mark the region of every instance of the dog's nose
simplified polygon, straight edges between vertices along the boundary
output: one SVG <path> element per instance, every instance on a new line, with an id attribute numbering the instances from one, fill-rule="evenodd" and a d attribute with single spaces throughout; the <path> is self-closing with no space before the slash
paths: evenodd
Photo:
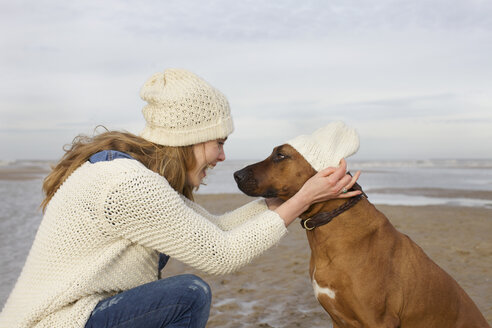
<path id="1" fill-rule="evenodd" d="M 239 183 L 245 179 L 247 175 L 247 173 L 243 168 L 242 170 L 236 171 L 234 174 L 234 178 L 237 184 L 238 183 Z"/>

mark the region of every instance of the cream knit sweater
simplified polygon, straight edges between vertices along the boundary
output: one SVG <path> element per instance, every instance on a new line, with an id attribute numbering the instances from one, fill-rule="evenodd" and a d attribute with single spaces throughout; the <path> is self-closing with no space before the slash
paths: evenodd
<path id="1" fill-rule="evenodd" d="M 236 210 L 221 216 L 213 216 L 204 209 L 175 192 L 164 178 L 146 168 L 134 159 L 116 159 L 93 164 L 86 163 L 76 170 L 62 185 L 50 201 L 21 274 L 0 315 L 0 328 L 27 327 L 83 327 L 96 304 L 102 299 L 157 279 L 158 252 L 164 253 L 193 267 L 212 274 L 225 274 L 238 269 L 276 243 L 287 232 L 283 221 L 274 211 L 269 211 L 263 200 L 256 200 Z"/>

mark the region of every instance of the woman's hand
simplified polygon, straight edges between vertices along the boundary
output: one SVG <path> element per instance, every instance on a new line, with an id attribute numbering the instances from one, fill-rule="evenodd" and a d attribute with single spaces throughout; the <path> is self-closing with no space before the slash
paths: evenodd
<path id="1" fill-rule="evenodd" d="M 311 204 L 337 198 L 347 198 L 356 196 L 362 193 L 360 191 L 352 191 L 348 192 L 356 182 L 360 175 L 360 171 L 357 171 L 355 175 L 352 177 L 346 173 L 347 166 L 346 162 L 343 158 L 340 163 L 340 167 L 336 168 L 329 167 L 320 171 L 306 182 L 298 193 Z"/>
<path id="2" fill-rule="evenodd" d="M 310 178 L 296 194 L 279 206 L 277 200 L 273 199 L 270 205 L 267 200 L 267 206 L 278 206 L 273 210 L 284 220 L 286 227 L 300 215 L 305 211 L 314 203 L 325 201 L 331 199 L 352 197 L 361 194 L 361 191 L 355 191 L 347 192 L 356 182 L 360 175 L 360 170 L 352 177 L 346 173 L 346 162 L 342 158 L 339 168 L 327 168 L 318 172 L 317 174 Z"/>

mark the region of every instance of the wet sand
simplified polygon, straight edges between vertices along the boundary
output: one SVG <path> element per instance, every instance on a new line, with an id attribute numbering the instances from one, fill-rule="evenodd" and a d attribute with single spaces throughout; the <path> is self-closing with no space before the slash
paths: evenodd
<path id="1" fill-rule="evenodd" d="M 24 180 L 29 180 L 38 179 L 41 177 L 45 177 L 50 171 L 50 163 L 42 161 L 37 162 L 33 161 L 34 163 L 30 165 L 19 167 L 16 165 L 10 165 L 0 166 L 0 181 L 3 180 L 15 181 Z"/>
<path id="2" fill-rule="evenodd" d="M 331 321 L 314 297 L 308 273 L 310 251 L 305 235 L 297 221 L 289 227 L 289 234 L 282 239 L 278 246 L 272 248 L 236 273 L 222 276 L 212 276 L 199 272 L 171 259 L 164 271 L 164 276 L 186 273 L 193 273 L 202 277 L 210 284 L 213 291 L 213 303 L 208 327 L 331 327 Z M 492 323 L 492 227 L 492 210 L 483 208 L 436 206 L 411 207 L 407 206 L 377 206 L 400 231 L 408 235 L 423 248 L 430 257 L 456 279 L 475 302 L 488 321 Z M 237 207 L 252 199 L 242 195 L 196 195 L 196 201 L 214 213 L 223 213 Z"/>

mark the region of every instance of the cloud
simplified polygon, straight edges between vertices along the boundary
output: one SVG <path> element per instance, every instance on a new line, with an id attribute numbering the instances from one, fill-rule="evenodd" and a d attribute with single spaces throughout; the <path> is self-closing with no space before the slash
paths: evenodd
<path id="1" fill-rule="evenodd" d="M 422 2 L 418 1 L 393 1 L 389 0 L 371 1 L 307 1 L 302 2 L 291 0 L 265 2 L 260 0 L 235 2 L 223 1 L 142 1 L 137 6 L 129 3 L 123 4 L 116 2 L 111 5 L 113 14 L 103 13 L 102 15 L 113 23 L 122 25 L 127 31 L 159 37 L 170 33 L 179 37 L 194 38 L 198 35 L 213 39 L 230 40 L 288 39 L 324 37 L 329 34 L 352 31 L 405 29 L 413 28 L 466 30 L 489 29 L 492 25 L 489 14 L 492 9 L 490 2 L 484 1 L 450 0 L 443 5 L 443 1 L 435 0 Z"/>
<path id="2" fill-rule="evenodd" d="M 137 96 L 141 85 L 151 74 L 167 67 L 182 67 L 197 73 L 225 93 L 230 101 L 237 128 L 230 140 L 233 157 L 257 157 L 273 144 L 338 118 L 360 128 L 366 140 L 367 153 L 378 153 L 385 143 L 393 142 L 391 155 L 406 156 L 405 145 L 415 145 L 411 135 L 421 135 L 446 144 L 452 130 L 460 131 L 469 152 L 481 153 L 477 136 L 492 138 L 491 113 L 492 2 L 488 1 L 449 0 L 409 1 L 269 1 L 156 1 L 124 2 L 115 0 L 66 2 L 42 0 L 2 3 L 0 10 L 0 28 L 8 33 L 0 34 L 0 67 L 3 77 L 0 81 L 0 135 L 8 138 L 17 146 L 0 145 L 0 152 L 9 157 L 25 157 L 24 151 L 40 153 L 47 157 L 57 157 L 60 140 L 64 143 L 80 132 L 89 133 L 99 123 L 113 129 L 125 129 L 138 133 L 144 125 L 140 111 L 144 103 Z M 422 142 L 420 156 L 433 153 L 430 142 Z M 452 146 L 446 156 L 462 156 L 461 152 L 451 153 Z M 475 134 L 463 133 L 475 125 Z"/>

